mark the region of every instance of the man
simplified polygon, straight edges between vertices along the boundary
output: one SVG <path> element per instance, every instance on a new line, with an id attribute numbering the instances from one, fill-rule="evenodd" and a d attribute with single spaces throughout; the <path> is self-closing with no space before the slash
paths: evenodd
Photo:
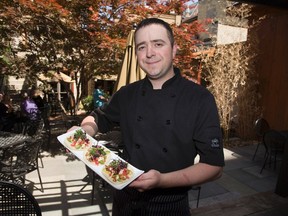
<path id="1" fill-rule="evenodd" d="M 12 101 L 9 94 L 4 94 L 0 102 L 0 130 L 8 132 L 11 132 L 13 129 L 16 122 L 16 117 L 13 106 Z"/>
<path id="2" fill-rule="evenodd" d="M 81 125 L 86 132 L 93 136 L 99 131 L 106 132 L 115 126 L 120 125 L 124 147 L 124 159 L 136 167 L 146 171 L 127 187 L 114 192 L 113 215 L 121 215 L 125 216 L 132 215 L 189 215 L 188 191 L 192 185 L 198 185 L 215 179 L 221 176 L 224 160 L 221 133 L 216 105 L 213 96 L 203 87 L 181 77 L 179 70 L 173 67 L 173 59 L 176 53 L 177 47 L 174 41 L 173 34 L 169 24 L 159 19 L 151 18 L 142 21 L 137 27 L 135 34 L 136 54 L 139 65 L 146 73 L 146 78 L 121 88 L 112 98 L 105 108 L 96 110 L 83 120 Z M 194 165 L 194 158 L 198 153 L 200 157 L 200 162 Z"/>

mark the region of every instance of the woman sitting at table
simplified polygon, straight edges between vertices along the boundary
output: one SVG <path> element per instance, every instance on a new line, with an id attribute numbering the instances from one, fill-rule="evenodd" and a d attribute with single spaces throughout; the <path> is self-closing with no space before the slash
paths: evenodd
<path id="1" fill-rule="evenodd" d="M 39 120 L 41 119 L 41 113 L 39 109 L 34 100 L 30 98 L 28 94 L 25 91 L 22 95 L 23 99 L 23 101 L 21 104 L 21 108 L 22 118 L 26 118 L 26 123 L 25 121 L 24 127 L 22 133 L 30 135 L 34 135 L 36 133 L 38 126 L 40 122 Z"/>
<path id="2" fill-rule="evenodd" d="M 4 131 L 11 132 L 13 129 L 16 122 L 16 117 L 14 113 L 14 110 L 12 105 L 12 101 L 9 95 L 4 93 L 2 101 L 0 103 L 0 125 L 2 126 L 1 130 Z"/>
<path id="3" fill-rule="evenodd" d="M 37 105 L 34 100 L 30 98 L 28 94 L 25 91 L 22 96 L 23 96 L 23 102 L 21 103 L 21 107 L 22 115 L 28 119 L 26 120 L 38 120 L 40 115 L 40 111 Z"/>

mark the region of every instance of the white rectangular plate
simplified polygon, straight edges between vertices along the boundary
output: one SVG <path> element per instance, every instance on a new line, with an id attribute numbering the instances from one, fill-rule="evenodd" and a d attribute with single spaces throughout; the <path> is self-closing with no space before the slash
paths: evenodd
<path id="1" fill-rule="evenodd" d="M 85 151 L 88 149 L 79 150 L 73 149 L 70 145 L 65 142 L 66 138 L 70 136 L 75 133 L 76 130 L 81 129 L 79 128 L 74 130 L 58 136 L 57 138 L 60 143 L 70 151 L 85 164 L 98 175 L 102 178 L 113 187 L 119 190 L 123 189 L 125 187 L 133 181 L 138 177 L 145 171 L 138 169 L 130 164 L 128 164 L 131 169 L 133 174 L 129 179 L 122 183 L 115 183 L 109 180 L 102 174 L 102 170 L 105 166 L 106 163 L 107 164 L 113 159 L 122 159 L 120 160 L 127 162 L 117 155 L 112 151 L 105 147 L 102 143 L 105 143 L 105 141 L 98 141 L 93 138 L 87 134 L 87 136 L 90 140 L 93 146 L 94 145 L 98 145 L 110 151 L 111 156 L 109 160 L 104 164 L 102 166 L 101 164 L 97 165 L 88 162 L 84 157 Z"/>

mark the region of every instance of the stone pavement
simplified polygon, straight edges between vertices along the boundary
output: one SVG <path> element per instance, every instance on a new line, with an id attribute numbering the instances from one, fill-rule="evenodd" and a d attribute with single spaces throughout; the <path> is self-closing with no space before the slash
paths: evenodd
<path id="1" fill-rule="evenodd" d="M 280 163 L 277 164 L 276 170 L 269 166 L 260 174 L 264 154 L 264 150 L 261 146 L 253 162 L 252 158 L 256 145 L 254 144 L 225 149 L 225 156 L 226 164 L 223 175 L 220 179 L 202 185 L 200 197 L 199 208 L 196 208 L 196 203 L 197 191 L 192 190 L 189 197 L 192 215 L 211 215 L 215 216 L 219 215 L 272 215 L 287 215 L 288 198 L 277 196 L 274 192 Z M 40 187 L 36 172 L 26 175 L 30 183 L 29 185 L 42 210 L 43 216 L 66 216 L 111 215 L 112 199 L 111 188 L 107 185 L 100 187 L 101 180 L 97 181 L 97 188 L 93 205 L 91 203 L 91 193 L 92 187 L 88 182 L 86 168 L 82 162 L 78 160 L 71 160 L 71 155 L 67 154 L 63 146 L 56 141 L 52 142 L 52 149 L 59 151 L 48 151 L 42 153 L 43 157 L 44 167 L 40 169 L 41 174 L 44 185 L 44 193 L 40 192 L 39 187 Z M 284 213 L 286 214 L 281 214 L 281 208 Z M 279 212 L 275 213 L 276 208 Z"/>

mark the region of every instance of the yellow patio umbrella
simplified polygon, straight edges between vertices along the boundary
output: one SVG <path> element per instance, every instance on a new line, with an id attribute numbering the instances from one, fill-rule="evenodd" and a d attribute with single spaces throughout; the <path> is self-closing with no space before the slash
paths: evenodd
<path id="1" fill-rule="evenodd" d="M 144 78 L 146 75 L 143 70 L 139 67 L 135 53 L 135 47 L 134 36 L 135 30 L 131 30 L 131 31 L 128 36 L 127 41 L 125 55 L 122 63 L 122 67 L 121 70 L 118 75 L 117 80 L 114 87 L 114 92 L 115 92 L 121 88 L 121 87 L 139 80 Z"/>

